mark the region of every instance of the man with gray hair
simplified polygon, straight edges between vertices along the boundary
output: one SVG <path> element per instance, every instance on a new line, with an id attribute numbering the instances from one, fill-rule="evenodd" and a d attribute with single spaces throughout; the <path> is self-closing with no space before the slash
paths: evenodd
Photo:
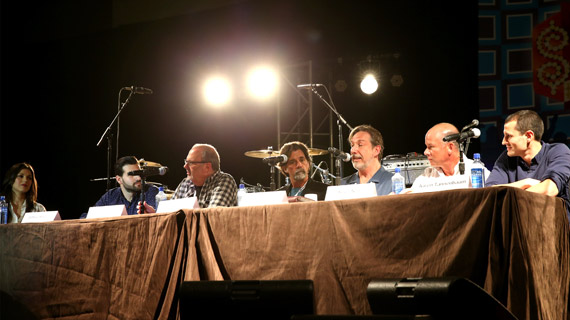
<path id="1" fill-rule="evenodd" d="M 215 207 L 224 207 L 237 206 L 237 187 L 234 178 L 229 174 L 225 173 L 220 170 L 220 158 L 216 149 L 212 146 L 208 144 L 195 144 L 190 150 L 184 162 L 184 167 L 187 173 L 187 177 L 179 184 L 172 199 L 176 199 L 196 196 L 200 207 L 202 208 Z"/>
<path id="2" fill-rule="evenodd" d="M 317 194 L 317 200 L 324 200 L 328 185 L 314 180 L 310 178 L 310 173 L 312 162 L 308 147 L 303 143 L 299 141 L 285 143 L 280 150 L 280 155 L 286 155 L 288 160 L 285 164 L 280 164 L 279 168 L 282 173 L 290 179 L 290 184 L 282 187 L 278 190 L 285 190 L 288 196 L 304 196 L 307 194 Z"/>
<path id="3" fill-rule="evenodd" d="M 382 167 L 381 163 L 382 155 L 384 151 L 384 145 L 381 133 L 376 129 L 369 125 L 360 125 L 353 129 L 350 134 L 348 139 L 351 147 L 351 160 L 353 167 L 358 171 L 353 174 L 340 180 L 342 185 L 351 184 L 357 184 L 374 183 L 377 191 L 377 195 L 388 195 L 391 191 L 392 178 L 393 174 Z"/>

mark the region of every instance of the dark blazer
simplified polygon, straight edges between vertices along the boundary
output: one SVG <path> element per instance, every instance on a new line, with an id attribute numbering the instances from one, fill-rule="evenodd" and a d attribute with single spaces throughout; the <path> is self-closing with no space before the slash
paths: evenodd
<path id="1" fill-rule="evenodd" d="M 326 193 L 328 185 L 314 180 L 313 179 L 309 179 L 304 190 L 298 195 L 303 196 L 306 194 L 317 194 L 317 199 L 322 202 L 325 198 Z M 291 190 L 292 188 L 290 184 L 282 187 L 278 190 L 285 190 L 288 196 L 291 196 Z"/>

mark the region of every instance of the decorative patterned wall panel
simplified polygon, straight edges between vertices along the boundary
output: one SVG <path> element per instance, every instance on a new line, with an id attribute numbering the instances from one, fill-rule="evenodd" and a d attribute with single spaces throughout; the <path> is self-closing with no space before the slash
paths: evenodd
<path id="1" fill-rule="evenodd" d="M 567 69 L 562 55 L 570 53 L 570 45 L 566 46 L 563 54 L 561 50 L 549 53 L 539 61 L 542 63 L 553 62 L 543 70 L 549 70 L 541 75 L 544 83 L 556 80 L 566 82 L 567 100 L 565 105 L 563 92 L 558 94 L 557 98 L 543 93 L 537 87 L 536 71 L 537 67 L 537 54 L 532 44 L 541 23 L 554 17 L 561 20 L 556 23 L 570 31 L 570 4 L 562 4 L 557 0 L 479 0 L 479 50 L 478 54 L 479 86 L 479 105 L 481 136 L 481 156 L 487 167 L 491 167 L 499 154 L 505 148 L 501 145 L 503 124 L 506 116 L 520 109 L 532 109 L 541 114 L 545 123 L 546 131 L 543 137 L 544 141 L 563 141 L 570 145 L 570 84 L 570 75 L 564 79 L 566 70 L 570 73 L 570 63 Z M 551 30 L 549 40 L 557 40 L 557 45 L 562 45 L 564 38 L 560 30 Z M 560 10 L 569 10 L 567 15 L 562 15 Z M 558 86 L 558 91 L 565 91 Z M 553 34 L 558 34 L 558 39 Z"/>

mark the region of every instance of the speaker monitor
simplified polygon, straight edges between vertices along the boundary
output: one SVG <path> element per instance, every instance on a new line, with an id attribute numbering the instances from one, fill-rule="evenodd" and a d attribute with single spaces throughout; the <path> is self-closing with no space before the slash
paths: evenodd
<path id="1" fill-rule="evenodd" d="M 401 170 L 401 174 L 405 179 L 406 187 L 410 187 L 418 176 L 419 176 L 423 173 L 425 168 L 429 167 L 430 165 L 429 161 L 426 156 L 422 155 L 409 156 L 401 155 L 390 155 L 382 158 L 382 166 L 388 171 L 393 173 L 398 166 Z"/>
<path id="2" fill-rule="evenodd" d="M 442 278 L 416 278 L 372 280 L 367 287 L 367 295 L 373 314 L 394 315 L 427 315 L 434 319 L 498 319 L 513 320 L 517 318 L 497 300 L 476 284 L 465 278 L 450 277 Z"/>
<path id="3" fill-rule="evenodd" d="M 292 315 L 314 314 L 313 297 L 313 280 L 286 280 L 228 281 L 188 281 L 182 283 L 179 294 L 180 310 L 181 319 L 290 319 Z"/>

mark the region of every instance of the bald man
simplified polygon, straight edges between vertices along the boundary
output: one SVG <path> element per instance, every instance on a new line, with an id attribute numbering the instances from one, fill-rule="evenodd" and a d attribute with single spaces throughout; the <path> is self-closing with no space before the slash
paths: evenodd
<path id="1" fill-rule="evenodd" d="M 460 175 L 459 168 L 460 153 L 458 141 L 443 142 L 443 138 L 448 135 L 459 133 L 458 129 L 453 125 L 449 123 L 439 123 L 432 127 L 425 135 L 425 142 L 426 148 L 424 152 L 430 163 L 430 167 L 426 168 L 421 176 L 417 177 L 411 188 L 413 190 L 415 186 L 423 182 L 427 182 L 429 179 L 447 176 Z M 465 170 L 465 174 L 470 174 L 471 168 L 473 161 L 464 156 Z M 485 177 L 489 177 L 490 171 L 485 168 Z"/>

